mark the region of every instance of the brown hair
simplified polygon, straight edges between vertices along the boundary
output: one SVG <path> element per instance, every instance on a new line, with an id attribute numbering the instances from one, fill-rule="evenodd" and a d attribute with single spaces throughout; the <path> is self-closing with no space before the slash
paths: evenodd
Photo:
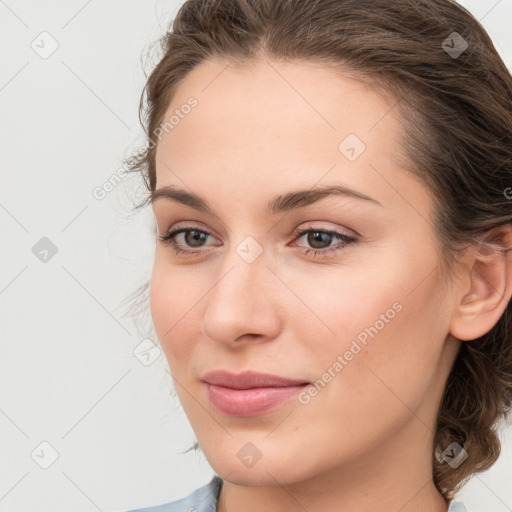
<path id="1" fill-rule="evenodd" d="M 319 62 L 364 81 L 387 98 L 403 125 L 401 143 L 406 166 L 428 186 L 434 196 L 435 220 L 444 271 L 451 275 L 453 258 L 467 242 L 486 243 L 485 237 L 492 228 L 509 223 L 512 216 L 512 204 L 504 192 L 512 183 L 512 77 L 483 27 L 467 10 L 450 0 L 263 0 L 187 0 L 181 7 L 168 32 L 161 40 L 163 55 L 149 77 L 141 98 L 140 111 L 149 149 L 129 164 L 130 171 L 142 174 L 148 191 L 154 191 L 156 183 L 155 165 L 156 131 L 182 79 L 201 62 L 217 56 L 240 66 L 262 57 L 277 60 L 298 60 Z M 512 326 L 509 303 L 503 315 L 490 332 L 473 341 L 464 341 L 448 379 L 438 412 L 432 457 L 434 484 L 450 500 L 471 475 L 489 468 L 498 458 L 501 446 L 496 426 L 512 407 Z M 463 446 L 469 456 L 457 469 L 438 459 L 434 448 L 446 449 L 453 441 Z M 459 55 L 448 52 L 451 47 L 457 48 L 454 42 L 467 42 L 467 48 Z M 497 240 L 492 244 L 500 250 L 509 250 Z M 145 206 L 150 200 L 149 195 L 137 208 Z"/>

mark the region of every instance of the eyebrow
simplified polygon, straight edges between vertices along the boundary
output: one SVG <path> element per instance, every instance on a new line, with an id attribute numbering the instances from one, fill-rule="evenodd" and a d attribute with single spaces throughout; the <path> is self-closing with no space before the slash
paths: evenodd
<path id="1" fill-rule="evenodd" d="M 334 185 L 320 188 L 293 191 L 282 195 L 278 195 L 267 203 L 266 208 L 266 212 L 270 214 L 275 214 L 305 207 L 329 196 L 343 196 L 357 199 L 382 206 L 380 202 L 360 192 L 341 185 Z M 150 198 L 152 204 L 162 199 L 177 202 L 197 210 L 214 216 L 216 215 L 210 205 L 202 198 L 194 193 L 190 192 L 170 186 L 166 186 L 153 191 Z"/>

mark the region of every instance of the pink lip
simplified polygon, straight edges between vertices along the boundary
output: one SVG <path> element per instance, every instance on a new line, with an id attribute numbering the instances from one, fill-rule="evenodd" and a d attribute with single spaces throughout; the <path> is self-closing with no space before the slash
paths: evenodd
<path id="1" fill-rule="evenodd" d="M 258 415 L 268 411 L 297 394 L 303 387 L 309 384 L 309 382 L 273 375 L 246 371 L 239 374 L 233 374 L 223 370 L 206 373 L 202 378 L 206 384 L 210 401 L 218 411 L 228 415 L 245 417 Z"/>

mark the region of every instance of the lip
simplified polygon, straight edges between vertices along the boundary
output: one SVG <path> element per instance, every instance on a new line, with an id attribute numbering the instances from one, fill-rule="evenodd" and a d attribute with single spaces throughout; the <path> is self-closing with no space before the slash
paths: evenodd
<path id="1" fill-rule="evenodd" d="M 248 371 L 236 374 L 231 373 L 224 370 L 217 370 L 206 374 L 202 378 L 206 385 L 209 399 L 212 404 L 219 412 L 232 416 L 248 417 L 262 414 L 282 404 L 294 396 L 310 383 L 306 381 L 287 378 L 281 376 Z"/>
<path id="2" fill-rule="evenodd" d="M 259 387 L 275 387 L 294 386 L 304 384 L 308 384 L 309 382 L 302 380 L 293 379 L 271 374 L 260 373 L 248 370 L 237 374 L 229 372 L 225 370 L 216 370 L 203 375 L 202 380 L 210 384 L 237 389 L 249 389 Z"/>

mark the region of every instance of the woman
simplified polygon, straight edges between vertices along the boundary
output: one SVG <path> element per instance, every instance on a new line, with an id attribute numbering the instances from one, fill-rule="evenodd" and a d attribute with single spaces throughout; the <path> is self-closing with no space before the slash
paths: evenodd
<path id="1" fill-rule="evenodd" d="M 469 12 L 451 0 L 187 0 L 163 40 L 163 54 L 145 86 L 147 149 L 130 167 L 144 176 L 149 194 L 141 207 L 151 203 L 159 232 L 150 287 L 152 321 L 170 368 L 176 392 L 216 477 L 183 500 L 141 510 L 312 511 L 386 510 L 451 512 L 468 510 L 453 497 L 470 476 L 491 467 L 501 452 L 496 427 L 510 409 L 512 400 L 511 247 L 512 183 L 512 78 L 485 31 Z"/>

